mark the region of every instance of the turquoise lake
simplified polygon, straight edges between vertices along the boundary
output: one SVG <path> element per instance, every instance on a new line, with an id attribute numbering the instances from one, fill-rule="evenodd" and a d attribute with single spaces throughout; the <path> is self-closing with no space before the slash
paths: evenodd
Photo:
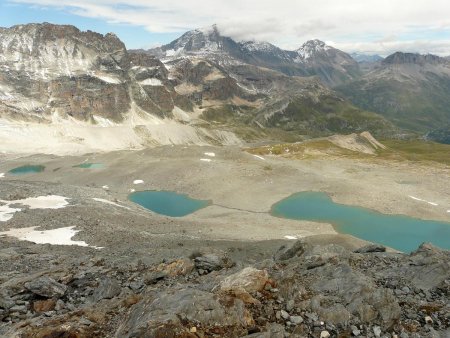
<path id="1" fill-rule="evenodd" d="M 83 163 L 78 165 L 72 166 L 74 167 L 88 169 L 99 169 L 104 167 L 104 164 L 100 163 Z"/>
<path id="2" fill-rule="evenodd" d="M 334 225 L 336 230 L 341 233 L 351 234 L 356 237 L 388 246 L 404 252 L 410 252 L 416 249 L 422 242 L 429 242 L 444 249 L 450 249 L 450 223 L 437 221 L 425 220 L 399 215 L 387 215 L 368 209 L 334 203 L 327 194 L 319 192 L 302 192 L 293 195 L 273 205 L 271 212 L 274 216 L 298 220 L 304 220 L 329 223 Z"/>
<path id="3" fill-rule="evenodd" d="M 142 191 L 138 192 L 135 192 L 129 195 L 129 200 L 140 205 L 145 208 L 150 210 L 156 213 L 172 217 L 180 217 L 185 216 L 209 205 L 211 201 L 193 199 L 186 195 L 168 191 Z"/>
<path id="4" fill-rule="evenodd" d="M 45 166 L 39 165 L 25 165 L 13 169 L 9 171 L 10 174 L 17 175 L 30 174 L 35 173 L 39 173 L 44 171 L 45 170 Z"/>

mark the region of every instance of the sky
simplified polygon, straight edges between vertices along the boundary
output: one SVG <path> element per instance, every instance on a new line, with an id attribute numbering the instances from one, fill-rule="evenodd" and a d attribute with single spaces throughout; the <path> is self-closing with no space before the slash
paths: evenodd
<path id="1" fill-rule="evenodd" d="M 170 42 L 188 30 L 217 24 L 221 33 L 237 40 L 247 40 L 268 41 L 282 48 L 292 50 L 299 48 L 305 41 L 316 38 L 347 52 L 358 52 L 366 54 L 379 54 L 385 56 L 397 51 L 427 53 L 450 56 L 450 0 L 444 0 L 222 0 L 17 0 L 0 0 L 0 26 L 4 27 L 34 22 L 47 22 L 59 24 L 72 24 L 83 30 L 92 30 L 102 33 L 113 32 L 126 43 L 127 48 L 149 48 Z"/>

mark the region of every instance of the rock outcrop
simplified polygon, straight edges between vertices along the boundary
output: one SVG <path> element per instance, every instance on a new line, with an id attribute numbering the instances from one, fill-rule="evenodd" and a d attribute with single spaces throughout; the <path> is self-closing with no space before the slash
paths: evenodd
<path id="1" fill-rule="evenodd" d="M 255 262 L 254 266 L 242 265 L 239 261 L 232 264 L 216 264 L 205 273 L 197 258 L 195 263 L 188 258 L 184 258 L 154 266 L 148 266 L 142 263 L 126 267 L 107 267 L 105 261 L 96 259 L 85 265 L 62 266 L 56 271 L 43 271 L 40 278 L 18 277 L 1 285 L 0 308 L 0 336 L 5 337 L 45 337 L 49 336 L 100 337 L 346 337 L 354 336 L 369 337 L 445 337 L 450 333 L 449 282 L 450 278 L 449 253 L 426 243 L 410 255 L 388 252 L 377 246 L 364 247 L 353 252 L 336 244 L 315 245 L 307 240 L 301 240 L 291 246 L 283 247 L 269 260 Z M 154 279 L 152 284 L 146 285 L 144 277 L 153 271 L 161 273 L 162 278 Z M 208 261 L 220 261 L 209 257 Z"/>

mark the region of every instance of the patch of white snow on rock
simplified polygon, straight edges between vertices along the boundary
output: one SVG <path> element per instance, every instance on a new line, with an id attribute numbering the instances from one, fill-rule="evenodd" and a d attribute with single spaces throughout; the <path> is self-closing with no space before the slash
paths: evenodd
<path id="1" fill-rule="evenodd" d="M 163 86 L 162 81 L 156 78 L 149 78 L 139 82 L 140 85 L 153 86 Z"/>
<path id="2" fill-rule="evenodd" d="M 207 159 L 201 158 L 200 161 L 207 162 L 211 162 L 212 160 L 211 159 Z"/>
<path id="3" fill-rule="evenodd" d="M 135 180 L 134 179 L 133 184 L 138 185 L 138 184 L 142 184 L 145 182 L 143 180 L 137 179 L 139 180 Z"/>
<path id="4" fill-rule="evenodd" d="M 66 227 L 49 230 L 35 230 L 39 227 L 33 227 L 13 229 L 4 232 L 0 232 L 0 236 L 8 236 L 18 238 L 16 239 L 32 242 L 36 244 L 66 245 L 73 245 L 86 247 L 90 246 L 86 242 L 82 241 L 75 241 L 71 239 L 81 230 L 74 230 L 75 226 L 69 226 L 71 227 Z"/>
<path id="5" fill-rule="evenodd" d="M 61 196 L 53 195 L 44 196 L 32 197 L 24 199 L 18 200 L 0 200 L 0 202 L 4 205 L 0 205 L 0 222 L 5 222 L 13 218 L 14 214 L 21 211 L 21 208 L 12 208 L 11 205 L 20 205 L 27 206 L 31 209 L 56 209 L 65 208 L 69 204 L 68 200 L 69 198 Z"/>
<path id="6" fill-rule="evenodd" d="M 424 202 L 434 206 L 437 206 L 440 205 L 434 202 L 431 202 L 417 197 L 409 195 L 408 197 L 409 197 L 414 200 Z"/>
<path id="7" fill-rule="evenodd" d="M 215 157 L 216 156 L 214 152 L 205 152 L 204 155 L 211 157 Z"/>
<path id="8" fill-rule="evenodd" d="M 105 199 L 99 198 L 91 198 L 94 200 L 98 202 L 100 202 L 111 205 L 115 206 L 129 210 L 131 209 L 127 207 L 111 201 Z"/>

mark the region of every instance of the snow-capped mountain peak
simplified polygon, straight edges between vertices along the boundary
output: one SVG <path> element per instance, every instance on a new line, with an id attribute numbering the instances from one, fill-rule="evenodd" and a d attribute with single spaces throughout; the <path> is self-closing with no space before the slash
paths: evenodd
<path id="1" fill-rule="evenodd" d="M 297 51 L 297 52 L 301 59 L 306 60 L 312 57 L 318 53 L 326 52 L 327 51 L 331 49 L 333 49 L 333 47 L 326 45 L 323 41 L 316 39 L 312 40 L 310 40 L 304 43 Z"/>
<path id="2" fill-rule="evenodd" d="M 213 53 L 222 50 L 222 37 L 216 25 L 200 28 L 187 32 L 180 37 L 164 47 L 167 56 L 172 56 L 185 53 Z"/>

